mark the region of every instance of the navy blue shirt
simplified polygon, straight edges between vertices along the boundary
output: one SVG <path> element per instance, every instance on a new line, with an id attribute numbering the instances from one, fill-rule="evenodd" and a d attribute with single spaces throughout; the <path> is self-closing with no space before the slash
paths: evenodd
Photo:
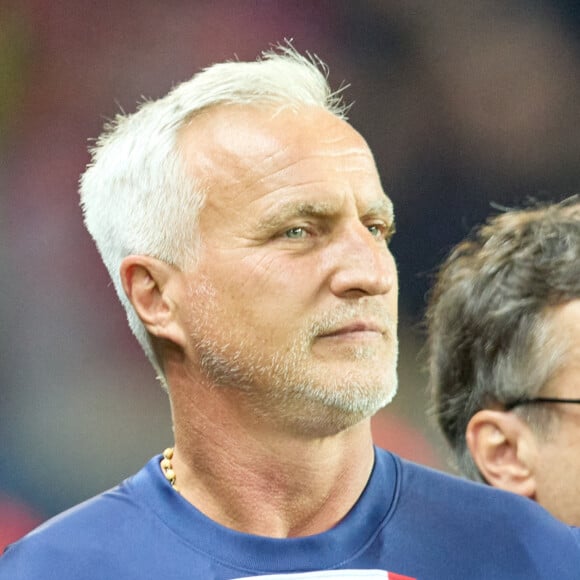
<path id="1" fill-rule="evenodd" d="M 276 539 L 235 532 L 210 520 L 176 492 L 164 478 L 159 467 L 160 456 L 152 459 L 141 471 L 117 487 L 59 515 L 8 548 L 0 560 L 0 580 L 143 580 L 151 578 L 167 580 L 232 580 L 264 575 L 282 575 L 286 578 L 413 578 L 419 580 L 580 579 L 580 532 L 555 520 L 533 501 L 476 483 L 469 482 L 410 463 L 377 448 L 372 476 L 358 502 L 338 525 L 323 533 L 302 538 Z M 293 574 L 332 570 L 338 572 L 303 576 Z"/>

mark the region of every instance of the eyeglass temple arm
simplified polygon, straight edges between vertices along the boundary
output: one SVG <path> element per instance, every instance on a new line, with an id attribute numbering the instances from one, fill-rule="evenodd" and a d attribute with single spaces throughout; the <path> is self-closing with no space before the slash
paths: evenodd
<path id="1" fill-rule="evenodd" d="M 565 398 L 549 397 L 537 397 L 535 398 L 523 398 L 512 401 L 505 404 L 505 409 L 508 411 L 513 409 L 519 406 L 531 404 L 550 403 L 559 403 L 580 404 L 580 399 Z"/>

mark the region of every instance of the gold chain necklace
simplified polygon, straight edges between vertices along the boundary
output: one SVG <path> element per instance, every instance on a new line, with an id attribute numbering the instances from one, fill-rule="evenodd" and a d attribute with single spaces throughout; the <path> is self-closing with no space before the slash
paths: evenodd
<path id="1" fill-rule="evenodd" d="M 165 477 L 170 483 L 173 488 L 177 491 L 179 491 L 176 485 L 176 475 L 173 469 L 172 462 L 174 451 L 173 447 L 167 447 L 163 452 L 163 458 L 160 463 L 160 466 Z"/>

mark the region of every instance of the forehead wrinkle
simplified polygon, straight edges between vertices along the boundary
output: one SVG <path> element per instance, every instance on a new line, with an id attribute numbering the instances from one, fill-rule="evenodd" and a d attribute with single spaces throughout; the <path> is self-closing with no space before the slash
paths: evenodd
<path id="1" fill-rule="evenodd" d="M 290 160 L 282 166 L 269 170 L 268 174 L 263 177 L 265 179 L 272 177 L 293 167 L 311 161 L 320 159 L 325 160 L 329 159 L 346 158 L 351 159 L 355 156 L 371 161 L 374 168 L 374 161 L 366 149 L 359 147 L 352 147 L 352 148 L 333 151 L 324 150 L 320 152 L 310 152 L 307 158 L 300 156 Z M 262 165 L 273 162 L 279 157 L 284 156 L 291 147 L 287 146 L 278 150 L 267 156 L 262 157 L 261 161 L 252 167 L 259 169 Z M 349 167 L 345 165 L 341 165 L 340 170 L 354 172 L 360 171 L 361 167 L 357 166 Z"/>
<path id="2" fill-rule="evenodd" d="M 295 148 L 295 144 L 291 143 L 277 142 L 275 151 L 265 155 L 262 151 L 258 156 L 260 160 L 250 159 L 244 161 L 250 176 L 255 176 L 266 165 L 268 170 L 252 182 L 259 183 L 273 178 L 297 166 L 320 159 L 325 160 L 331 160 L 343 158 L 347 161 L 355 156 L 371 163 L 375 169 L 374 159 L 366 144 L 357 144 L 346 148 L 342 147 L 335 150 L 329 150 L 323 147 L 322 151 L 310 151 L 307 157 L 300 155 L 287 155 Z M 320 140 L 322 145 L 333 145 L 346 140 L 342 134 L 333 138 Z M 346 170 L 351 173 L 355 173 L 361 170 L 361 166 L 349 167 L 346 162 L 340 166 L 340 171 L 344 172 Z M 276 166 L 279 158 L 286 161 L 283 165 Z"/>

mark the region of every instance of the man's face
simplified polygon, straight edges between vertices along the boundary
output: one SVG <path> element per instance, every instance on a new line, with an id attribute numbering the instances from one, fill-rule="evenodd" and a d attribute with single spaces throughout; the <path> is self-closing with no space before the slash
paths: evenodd
<path id="1" fill-rule="evenodd" d="M 363 138 L 346 123 L 318 108 L 304 108 L 297 112 L 231 106 L 215 108 L 203 114 L 181 133 L 181 144 L 188 168 L 208 186 L 207 201 L 199 217 L 201 245 L 199 259 L 188 275 L 187 333 L 191 340 L 186 349 L 192 374 L 211 386 L 231 388 L 246 394 L 255 414 L 304 431 L 337 432 L 371 415 L 390 401 L 396 390 L 397 336 L 397 279 L 395 263 L 387 245 L 393 226 L 392 206 L 382 189 L 372 155 Z"/>
<path id="2" fill-rule="evenodd" d="M 580 404 L 549 404 L 555 415 L 552 428 L 546 440 L 539 441 L 539 455 L 536 466 L 537 495 L 535 499 L 560 519 L 575 526 L 580 526 Z M 569 347 L 563 368 L 557 373 L 541 392 L 541 396 L 564 398 L 580 398 L 580 300 L 576 300 L 554 309 L 551 322 L 553 328 Z"/>

